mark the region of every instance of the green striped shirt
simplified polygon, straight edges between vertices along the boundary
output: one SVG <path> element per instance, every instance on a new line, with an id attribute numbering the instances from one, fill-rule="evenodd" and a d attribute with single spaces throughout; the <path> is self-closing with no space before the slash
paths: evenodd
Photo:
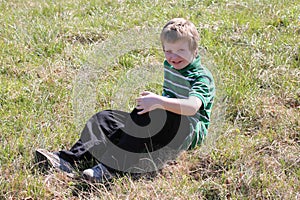
<path id="1" fill-rule="evenodd" d="M 184 142 L 182 149 L 194 148 L 196 145 L 200 145 L 207 134 L 208 129 L 210 122 L 210 117 L 215 94 L 215 86 L 214 81 L 212 75 L 208 69 L 201 65 L 200 56 L 197 56 L 192 63 L 191 63 L 186 67 L 180 70 L 177 70 L 166 61 L 164 63 L 164 78 L 163 91 L 162 95 L 171 98 L 175 98 L 186 99 L 191 96 L 195 96 L 199 98 L 202 102 L 202 106 L 194 116 L 188 116 L 190 122 L 190 133 Z"/>

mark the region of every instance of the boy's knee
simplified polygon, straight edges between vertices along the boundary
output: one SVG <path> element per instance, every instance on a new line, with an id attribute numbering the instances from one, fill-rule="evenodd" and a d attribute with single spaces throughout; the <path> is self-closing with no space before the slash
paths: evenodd
<path id="1" fill-rule="evenodd" d="M 93 117 L 98 117 L 96 118 L 102 117 L 109 116 L 111 111 L 109 110 L 105 110 L 101 111 L 95 114 Z"/>

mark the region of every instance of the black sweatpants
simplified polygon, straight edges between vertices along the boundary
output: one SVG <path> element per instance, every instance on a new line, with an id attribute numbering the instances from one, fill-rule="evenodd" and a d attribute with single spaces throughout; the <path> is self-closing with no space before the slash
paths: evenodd
<path id="1" fill-rule="evenodd" d="M 136 114 L 139 110 L 135 109 L 130 113 L 114 110 L 107 110 L 97 113 L 88 120 L 83 130 L 79 139 L 70 150 L 63 150 L 58 152 L 59 156 L 73 164 L 81 162 L 89 163 L 91 161 L 101 162 L 108 167 L 120 171 L 127 171 L 137 163 L 142 158 L 146 156 L 164 162 L 164 159 L 160 157 L 166 149 L 171 149 L 178 153 L 180 147 L 189 133 L 189 121 L 187 117 L 167 111 L 161 109 L 157 109 L 145 114 L 140 115 Z"/>

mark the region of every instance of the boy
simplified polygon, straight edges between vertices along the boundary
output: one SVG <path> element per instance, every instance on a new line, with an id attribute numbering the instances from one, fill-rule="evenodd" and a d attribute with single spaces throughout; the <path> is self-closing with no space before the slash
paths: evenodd
<path id="1" fill-rule="evenodd" d="M 149 154 L 155 165 L 152 171 L 163 165 L 163 163 L 171 157 L 163 155 L 167 149 L 171 149 L 176 157 L 181 150 L 190 149 L 201 143 L 206 135 L 208 127 L 210 123 L 210 115 L 215 93 L 215 87 L 213 78 L 211 74 L 206 68 L 201 65 L 198 53 L 198 45 L 199 35 L 196 28 L 193 23 L 182 18 L 174 18 L 165 25 L 160 36 L 163 49 L 165 55 L 164 68 L 164 79 L 162 96 L 146 91 L 142 92 L 140 96 L 136 99 L 136 108 L 130 113 L 114 110 L 106 110 L 98 113 L 88 120 L 79 140 L 74 145 L 70 150 L 64 150 L 52 153 L 45 150 L 40 149 L 36 151 L 36 160 L 40 163 L 45 162 L 51 166 L 67 172 L 73 172 L 75 166 L 81 163 L 86 164 L 83 168 L 83 175 L 86 179 L 98 182 L 102 182 L 112 178 L 115 171 L 122 172 L 134 172 L 140 159 L 145 157 Z M 94 162 L 99 163 L 94 166 Z"/>

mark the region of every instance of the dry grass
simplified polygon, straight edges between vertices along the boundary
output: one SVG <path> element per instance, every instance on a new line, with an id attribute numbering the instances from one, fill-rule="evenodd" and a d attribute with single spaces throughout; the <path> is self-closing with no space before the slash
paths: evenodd
<path id="1" fill-rule="evenodd" d="M 0 149 L 0 199 L 196 199 L 300 199 L 300 145 L 299 141 L 300 125 L 300 23 L 299 0 L 288 1 L 213 1 L 209 0 L 199 1 L 103 1 L 91 0 L 73 1 L 0 0 L 0 114 L 1 118 L 0 137 L 1 144 Z M 201 33 L 201 50 L 203 54 L 203 63 L 213 71 L 218 88 L 210 133 L 205 144 L 198 148 L 184 153 L 175 161 L 168 163 L 164 169 L 155 174 L 148 174 L 140 178 L 127 176 L 118 178 L 108 185 L 92 184 L 81 179 L 73 179 L 61 173 L 53 171 L 42 175 L 34 166 L 32 153 L 37 147 L 54 150 L 70 148 L 77 139 L 84 120 L 89 117 L 90 113 L 115 106 L 117 86 L 126 86 L 126 75 L 142 74 L 139 67 L 145 63 L 158 67 L 163 57 L 156 45 L 152 50 L 147 43 L 155 39 L 144 33 L 140 38 L 131 38 L 132 34 L 146 27 L 160 28 L 168 19 L 179 16 L 189 18 L 195 23 Z M 84 66 L 89 69 L 102 69 L 94 78 L 85 82 L 96 87 L 95 98 L 83 99 L 87 105 L 80 104 L 85 115 L 76 116 L 76 87 Z M 160 92 L 160 87 L 155 82 L 149 85 L 139 84 L 139 88 L 150 87 L 155 92 Z M 137 44 L 129 45 L 134 39 L 145 48 L 135 49 Z M 102 44 L 111 44 L 115 42 L 104 50 L 100 48 Z M 135 88 L 130 87 L 131 99 Z M 149 38 L 142 44 L 142 38 Z M 126 109 L 130 109 L 130 105 L 126 105 Z"/>

